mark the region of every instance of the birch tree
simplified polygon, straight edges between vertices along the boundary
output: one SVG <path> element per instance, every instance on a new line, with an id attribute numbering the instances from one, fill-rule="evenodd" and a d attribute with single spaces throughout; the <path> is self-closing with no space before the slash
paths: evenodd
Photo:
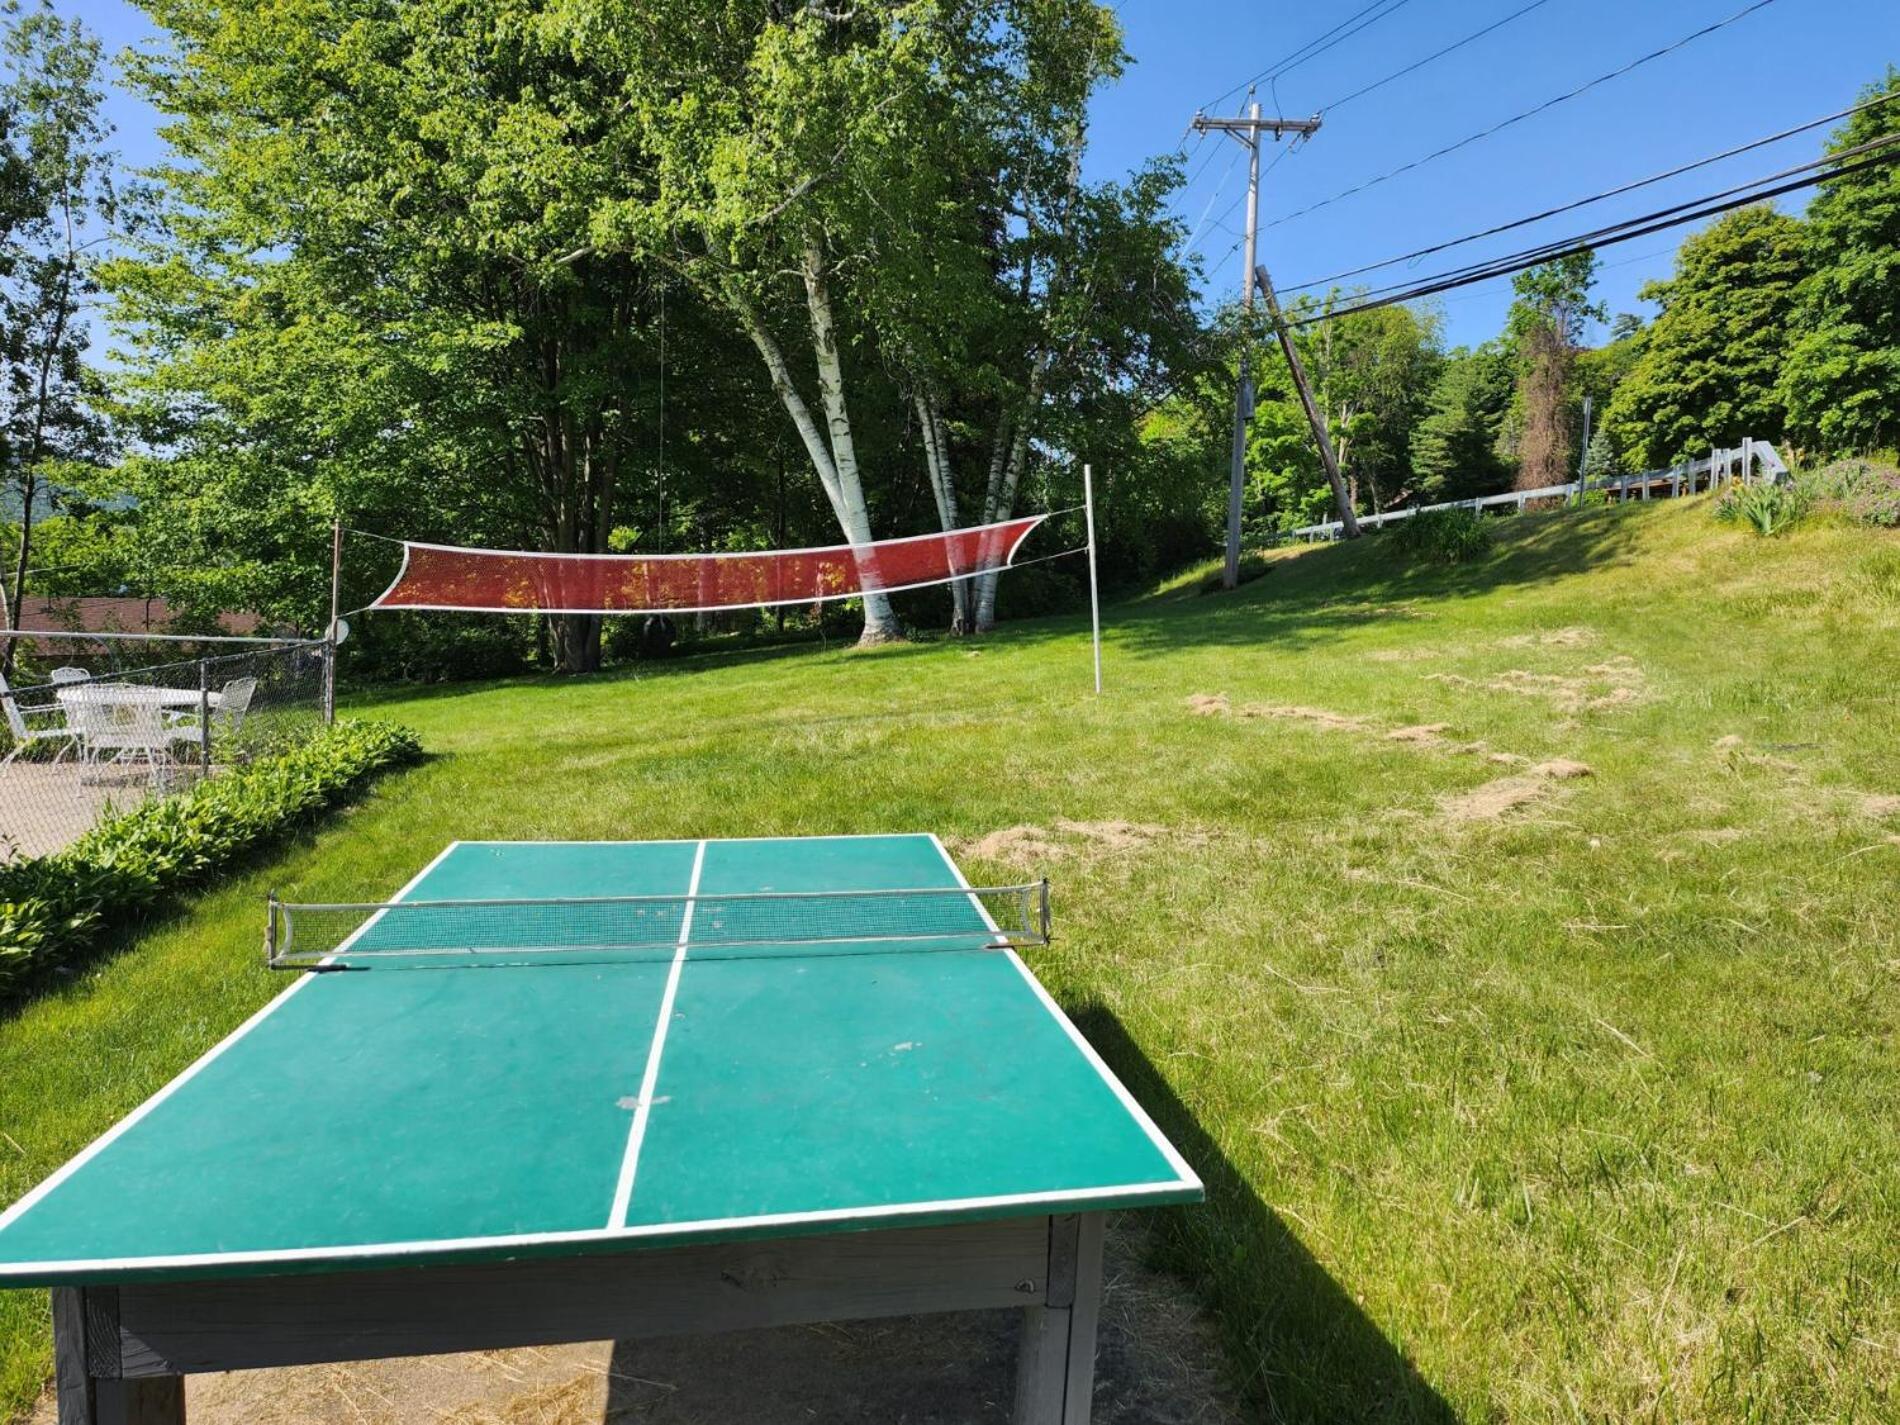
<path id="1" fill-rule="evenodd" d="M 101 117 L 101 45 L 78 21 L 64 21 L 47 6 L 7 14 L 0 40 L 0 123 L 4 123 L 4 212 L 0 212 L 0 489 L 19 510 L 18 536 L 0 607 L 6 626 L 23 615 L 33 557 L 35 517 L 58 496 L 54 479 L 62 468 L 87 467 L 105 456 L 107 434 L 97 412 L 99 382 L 83 361 L 88 342 L 84 307 L 96 291 L 90 227 L 113 220 L 116 206 L 107 128 Z M 11 638 L 0 649 L 0 672 L 12 671 L 15 649 Z"/>

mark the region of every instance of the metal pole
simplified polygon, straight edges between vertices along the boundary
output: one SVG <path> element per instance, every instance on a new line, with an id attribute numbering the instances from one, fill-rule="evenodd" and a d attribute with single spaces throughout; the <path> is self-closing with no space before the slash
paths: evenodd
<path id="1" fill-rule="evenodd" d="M 1101 640 L 1095 528 L 1092 487 L 1092 467 L 1085 463 L 1083 470 L 1085 505 L 1085 523 L 1087 543 L 1091 609 L 1094 671 L 1094 690 L 1098 696 L 1102 691 Z"/>
<path id="2" fill-rule="evenodd" d="M 1577 486 L 1577 502 L 1580 507 L 1587 487 L 1589 451 L 1592 435 L 1592 397 L 1586 394 L 1583 401 L 1583 420 L 1582 447 L 1579 458 Z"/>
<path id="3" fill-rule="evenodd" d="M 208 661 L 200 660 L 199 666 L 200 696 L 199 702 L 201 767 L 204 775 L 210 775 L 212 763 L 212 734 L 209 671 Z"/>
<path id="4" fill-rule="evenodd" d="M 332 561 L 329 621 L 325 634 L 325 657 L 323 699 L 323 719 L 326 726 L 334 723 L 335 711 L 336 640 L 340 598 L 340 572 L 342 541 L 342 528 L 339 516 L 333 522 Z"/>
<path id="5" fill-rule="evenodd" d="M 1236 391 L 1234 429 L 1230 465 L 1230 483 L 1223 587 L 1230 589 L 1238 586 L 1244 504 L 1246 446 L 1252 399 L 1249 351 L 1243 346 Z M 1260 104 L 1250 103 L 1245 141 L 1249 154 L 1249 171 L 1243 269 L 1243 311 L 1251 313 L 1254 303 L 1254 269 L 1256 261 L 1260 162 Z"/>

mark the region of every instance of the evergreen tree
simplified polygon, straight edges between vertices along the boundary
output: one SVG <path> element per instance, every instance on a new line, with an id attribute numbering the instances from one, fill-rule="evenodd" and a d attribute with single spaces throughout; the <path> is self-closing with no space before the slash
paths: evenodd
<path id="1" fill-rule="evenodd" d="M 1418 483 L 1418 498 L 1427 503 L 1493 494 L 1509 487 L 1511 470 L 1498 454 L 1498 436 L 1512 399 L 1513 377 L 1511 356 L 1499 343 L 1488 343 L 1473 350 L 1458 349 L 1448 357 L 1425 402 L 1425 413 L 1411 433 L 1411 464 Z"/>

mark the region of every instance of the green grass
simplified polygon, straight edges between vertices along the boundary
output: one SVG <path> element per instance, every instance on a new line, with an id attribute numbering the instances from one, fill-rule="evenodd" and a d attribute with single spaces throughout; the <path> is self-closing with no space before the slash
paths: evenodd
<path id="1" fill-rule="evenodd" d="M 1710 521 L 1705 500 L 1510 519 L 1491 554 L 1467 566 L 1409 572 L 1386 542 L 1272 554 L 1271 573 L 1233 594 L 1196 597 L 1196 578 L 1110 612 L 1106 696 L 1089 696 L 1086 628 L 1069 620 L 1022 625 L 983 643 L 749 653 L 570 683 L 534 680 L 361 700 L 419 730 L 434 759 L 0 1026 L 0 1201 L 17 1196 L 271 993 L 256 956 L 264 889 L 308 898 L 390 892 L 451 837 L 649 837 L 933 829 L 964 842 L 1019 824 L 1049 829 L 1059 849 L 1027 866 L 963 857 L 977 877 L 1045 868 L 1056 883 L 1058 942 L 1034 962 L 1210 1180 L 1209 1206 L 1166 1215 L 1160 1251 L 1206 1297 L 1262 1417 L 1296 1420 L 1885 1420 L 1900 1412 L 1900 1069 L 1895 1060 L 1900 963 L 1900 820 L 1868 796 L 1900 794 L 1900 536 L 1813 523 L 1771 542 Z M 0 1412 L 30 1400 L 48 1365 L 42 1297 L 0 1298 Z M 1447 803 L 1514 776 L 1531 799 L 1498 819 L 1454 816 Z M 1135 849 L 1108 850 L 1057 821 L 1150 824 Z M 1559 782 L 1489 760 L 1492 753 L 1587 763 L 1595 775 Z M 1292 704 L 1362 719 L 1355 727 L 1243 711 Z M 1387 730 L 1439 722 L 1443 743 L 1390 741 Z M 1191 694 L 1225 694 L 1229 711 L 1195 715 Z"/>

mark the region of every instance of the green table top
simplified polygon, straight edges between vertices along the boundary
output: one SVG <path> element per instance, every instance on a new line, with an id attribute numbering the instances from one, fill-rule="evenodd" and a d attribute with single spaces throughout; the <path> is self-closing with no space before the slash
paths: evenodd
<path id="1" fill-rule="evenodd" d="M 641 958 L 308 973 L 88 1149 L 0 1216 L 0 1285 L 218 1276 L 499 1258 L 1199 1200 L 1201 1183 L 1011 949 L 787 945 L 777 953 L 693 958 L 690 922 L 676 955 Z M 691 842 L 472 842 L 451 844 L 398 898 L 452 900 L 960 887 L 963 878 L 936 837 L 912 835 Z"/>

